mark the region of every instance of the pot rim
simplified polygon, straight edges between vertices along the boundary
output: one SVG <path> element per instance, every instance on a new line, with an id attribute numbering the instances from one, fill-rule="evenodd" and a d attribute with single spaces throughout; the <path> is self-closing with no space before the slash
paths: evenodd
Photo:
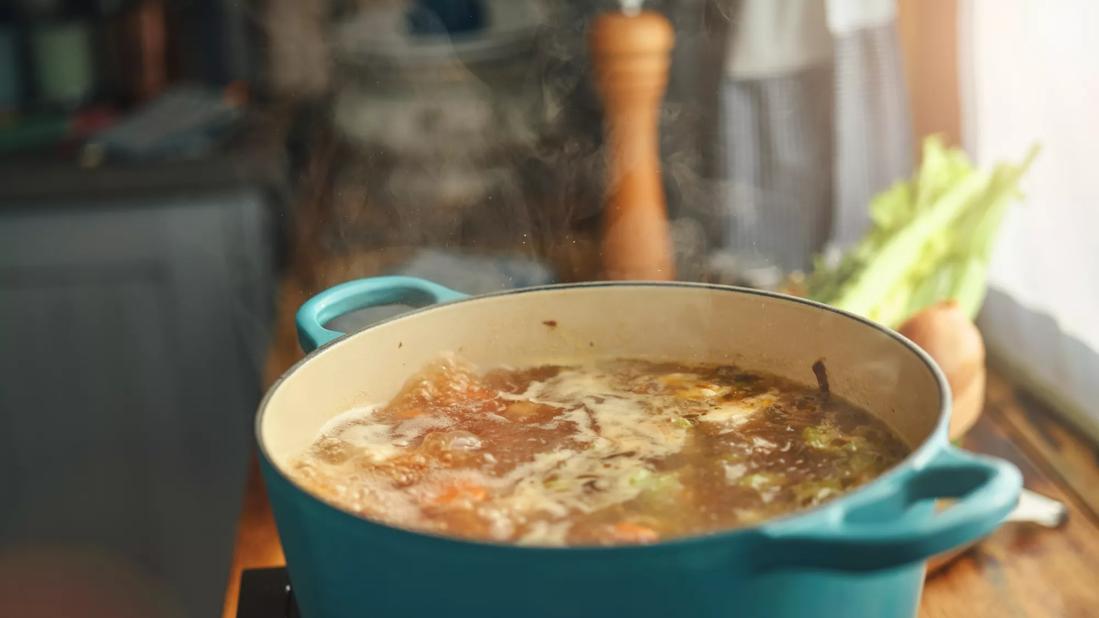
<path id="1" fill-rule="evenodd" d="M 788 525 L 804 517 L 819 515 L 842 508 L 844 502 L 877 489 L 896 478 L 903 478 L 930 461 L 943 446 L 949 423 L 951 400 L 949 384 L 943 372 L 927 353 L 912 341 L 892 329 L 851 312 L 809 299 L 771 291 L 719 284 L 671 281 L 601 281 L 542 285 L 475 295 L 443 303 L 428 305 L 378 321 L 358 331 L 346 334 L 310 352 L 279 376 L 267 390 L 258 407 L 254 424 L 257 453 L 266 465 L 280 479 L 313 503 L 344 517 L 416 539 L 454 544 L 476 549 L 548 554 L 601 554 L 669 550 L 718 542 L 760 533 L 764 528 Z M 648 544 L 557 546 L 529 546 L 506 542 L 460 538 L 406 528 L 371 519 L 324 500 L 304 488 L 275 463 L 268 453 L 263 436 L 263 424 L 268 404 L 283 383 L 315 357 L 333 347 L 346 344 L 357 336 L 382 325 L 412 317 L 424 312 L 451 305 L 519 294 L 599 287 L 656 287 L 701 289 L 766 297 L 831 312 L 860 323 L 888 336 L 917 357 L 931 374 L 938 388 L 940 403 L 935 427 L 919 445 L 887 471 L 865 484 L 832 500 L 808 509 L 797 510 L 761 521 L 757 524 L 679 537 Z"/>

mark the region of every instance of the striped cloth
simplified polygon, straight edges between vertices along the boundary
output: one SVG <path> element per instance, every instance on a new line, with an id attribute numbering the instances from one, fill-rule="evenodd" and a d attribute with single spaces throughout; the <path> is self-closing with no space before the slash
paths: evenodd
<path id="1" fill-rule="evenodd" d="M 832 28 L 831 50 L 824 58 L 820 55 L 819 25 L 807 22 L 803 14 L 795 18 L 776 10 L 777 18 L 794 20 L 807 30 L 813 48 L 800 55 L 800 50 L 779 46 L 778 55 L 802 60 L 802 67 L 765 57 L 757 62 L 729 61 L 731 67 L 747 67 L 729 72 L 722 82 L 721 163 L 718 167 L 725 182 L 722 251 L 732 255 L 742 278 L 764 286 L 789 271 L 810 268 L 813 257 L 831 246 L 846 247 L 859 238 L 869 225 L 868 204 L 871 197 L 911 172 L 913 143 L 897 35 L 892 19 L 852 27 Z M 754 32 L 755 24 L 739 20 L 734 37 Z M 762 25 L 779 32 L 781 21 Z M 730 50 L 753 48 L 733 44 Z"/>
<path id="2" fill-rule="evenodd" d="M 790 76 L 748 80 L 726 79 L 722 121 L 728 177 L 726 201 L 727 208 L 726 247 L 738 256 L 741 269 L 752 270 L 773 266 L 783 270 L 803 268 L 828 239 L 831 223 L 833 130 L 832 67 L 823 66 L 805 70 Z"/>
<path id="3" fill-rule="evenodd" d="M 859 238 L 869 225 L 868 203 L 874 195 L 910 174 L 914 165 L 914 140 L 898 42 L 895 29 L 891 24 L 859 30 L 837 39 L 835 46 L 835 114 L 834 211 L 831 242 L 839 246 L 848 246 Z"/>

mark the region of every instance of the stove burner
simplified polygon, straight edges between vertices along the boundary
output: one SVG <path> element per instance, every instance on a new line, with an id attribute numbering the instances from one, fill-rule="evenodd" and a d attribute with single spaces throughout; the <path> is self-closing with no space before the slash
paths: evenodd
<path id="1" fill-rule="evenodd" d="M 253 569 L 245 570 L 242 574 L 237 613 L 237 618 L 301 618 L 295 602 L 288 575 L 285 568 L 277 567 L 275 568 Z"/>

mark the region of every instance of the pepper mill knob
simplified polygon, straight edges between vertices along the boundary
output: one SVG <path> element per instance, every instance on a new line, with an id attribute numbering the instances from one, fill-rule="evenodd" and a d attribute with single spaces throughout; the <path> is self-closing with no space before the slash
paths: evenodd
<path id="1" fill-rule="evenodd" d="M 666 88 L 674 32 L 668 20 L 657 12 L 645 11 L 631 15 L 615 12 L 597 16 L 590 31 L 590 46 L 593 58 L 596 86 L 604 104 L 605 134 L 608 151 L 607 195 L 603 217 L 602 255 L 604 275 L 611 279 L 671 280 L 675 277 L 663 188 L 660 173 L 658 127 L 660 103 Z"/>

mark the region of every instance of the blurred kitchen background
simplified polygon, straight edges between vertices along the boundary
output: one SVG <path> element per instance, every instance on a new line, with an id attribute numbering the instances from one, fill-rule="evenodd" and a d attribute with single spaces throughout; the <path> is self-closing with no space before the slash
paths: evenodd
<path id="1" fill-rule="evenodd" d="M 144 590 L 117 602 L 142 615 L 209 616 L 221 606 L 249 461 L 252 413 L 265 386 L 268 348 L 291 329 L 280 309 L 346 278 L 392 272 L 419 274 L 468 292 L 600 277 L 595 249 L 605 188 L 601 106 L 593 85 L 585 31 L 596 13 L 620 8 L 618 1 L 573 0 L 5 0 L 0 6 L 0 592 L 18 590 L 17 574 L 38 564 L 64 578 L 92 577 L 91 595 Z M 1099 3 L 1081 0 L 655 0 L 644 4 L 672 20 L 677 40 L 660 121 L 661 161 L 678 278 L 773 287 L 855 242 L 868 229 L 870 198 L 914 173 L 923 137 L 937 133 L 983 166 L 1020 159 L 1035 142 L 1043 148 L 1023 184 L 1027 205 L 1011 208 L 989 270 L 991 290 L 980 321 L 991 354 L 1086 431 L 1099 434 L 1099 320 L 1099 254 L 1092 236 L 1099 226 L 1099 176 L 1089 168 L 1099 154 Z"/>

